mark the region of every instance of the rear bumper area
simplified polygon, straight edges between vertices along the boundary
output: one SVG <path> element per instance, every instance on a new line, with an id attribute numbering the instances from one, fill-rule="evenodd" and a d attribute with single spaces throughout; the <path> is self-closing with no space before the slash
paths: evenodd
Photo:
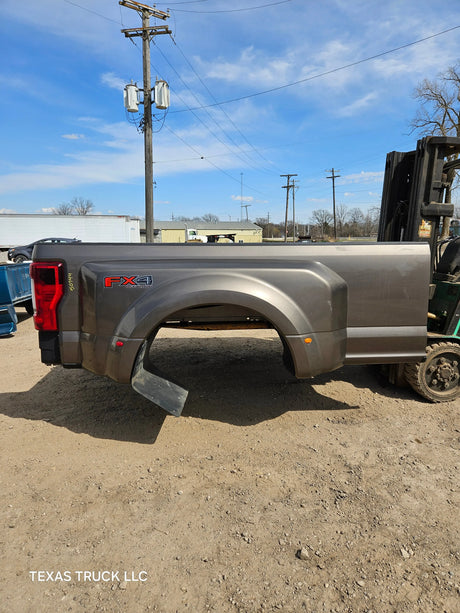
<path id="1" fill-rule="evenodd" d="M 39 347 L 41 351 L 41 361 L 48 365 L 59 364 L 61 363 L 61 359 L 59 343 L 59 333 L 56 331 L 39 331 Z"/>

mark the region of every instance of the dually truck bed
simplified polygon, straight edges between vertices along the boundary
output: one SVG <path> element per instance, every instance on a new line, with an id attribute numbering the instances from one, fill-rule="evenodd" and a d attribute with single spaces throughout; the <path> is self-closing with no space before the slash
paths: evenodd
<path id="1" fill-rule="evenodd" d="M 298 378 L 305 378 L 336 369 L 344 364 L 418 362 L 425 354 L 427 332 L 426 327 L 430 278 L 430 251 L 426 243 L 306 244 L 221 245 L 217 244 L 150 245 L 77 243 L 68 245 L 38 245 L 33 253 L 34 263 L 61 263 L 62 295 L 57 306 L 57 330 L 39 331 L 43 361 L 71 367 L 82 367 L 120 382 L 131 383 L 139 391 L 174 414 L 180 414 L 186 395 L 185 390 L 163 379 L 150 362 L 149 348 L 158 330 L 165 325 L 201 327 L 205 328 L 267 326 L 277 330 L 285 348 L 286 362 Z"/>

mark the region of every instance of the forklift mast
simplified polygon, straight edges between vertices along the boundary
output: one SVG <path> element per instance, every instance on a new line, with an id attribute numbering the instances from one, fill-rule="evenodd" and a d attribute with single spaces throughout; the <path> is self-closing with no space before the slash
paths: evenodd
<path id="1" fill-rule="evenodd" d="M 451 178 L 453 174 L 448 171 L 460 166 L 460 162 L 457 158 L 460 151 L 460 138 L 454 137 L 431 136 L 418 140 L 416 151 L 404 152 L 392 152 L 387 154 L 378 237 L 378 241 L 424 241 L 430 243 L 431 255 L 431 269 L 433 274 L 436 265 L 437 249 L 441 227 L 454 214 L 454 205 L 446 201 L 446 193 L 450 193 Z"/>
<path id="2" fill-rule="evenodd" d="M 416 151 L 405 152 L 392 152 L 387 155 L 378 238 L 379 241 L 424 241 L 429 243 L 431 251 L 431 269 L 430 298 L 427 308 L 427 347 L 425 359 L 419 362 L 401 365 L 391 365 L 388 373 L 391 382 L 400 383 L 403 379 L 422 396 L 433 402 L 455 401 L 460 395 L 460 237 L 447 238 L 450 220 L 455 209 L 450 202 L 451 186 L 455 176 L 455 169 L 460 167 L 460 137 L 433 137 L 418 140 Z M 440 232 L 442 224 L 443 240 Z"/>

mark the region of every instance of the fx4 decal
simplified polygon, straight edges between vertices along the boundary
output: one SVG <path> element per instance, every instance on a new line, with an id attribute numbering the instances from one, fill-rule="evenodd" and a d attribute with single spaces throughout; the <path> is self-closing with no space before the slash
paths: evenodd
<path id="1" fill-rule="evenodd" d="M 110 276 L 104 277 L 104 286 L 107 288 L 123 286 L 152 286 L 152 276 L 148 275 L 138 276 L 137 274 L 132 276 Z"/>

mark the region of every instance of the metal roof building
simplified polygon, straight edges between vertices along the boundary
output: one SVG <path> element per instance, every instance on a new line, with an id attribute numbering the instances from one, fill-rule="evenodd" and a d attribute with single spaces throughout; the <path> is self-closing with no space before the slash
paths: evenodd
<path id="1" fill-rule="evenodd" d="M 154 222 L 155 228 L 155 242 L 172 243 L 182 243 L 191 238 L 192 238 L 191 230 L 195 230 L 198 236 L 219 237 L 221 241 L 225 241 L 225 236 L 232 235 L 235 243 L 244 242 L 262 242 L 262 228 L 251 222 L 247 221 L 240 222 L 238 221 L 219 221 L 215 223 L 211 223 L 196 221 L 161 221 L 159 220 Z M 141 234 L 141 241 L 145 241 L 145 220 L 141 220 L 140 224 Z"/>

